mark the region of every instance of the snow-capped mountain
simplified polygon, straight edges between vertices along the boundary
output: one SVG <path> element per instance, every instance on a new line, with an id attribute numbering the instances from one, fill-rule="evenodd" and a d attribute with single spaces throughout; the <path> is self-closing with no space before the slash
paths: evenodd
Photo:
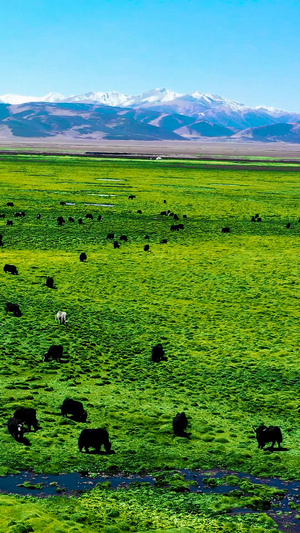
<path id="1" fill-rule="evenodd" d="M 183 113 L 188 110 L 196 115 L 203 110 L 213 107 L 214 108 L 225 106 L 235 111 L 247 109 L 244 105 L 237 102 L 231 101 L 224 99 L 220 96 L 200 93 L 199 90 L 189 94 L 181 94 L 165 88 L 157 88 L 138 95 L 127 95 L 117 92 L 92 92 L 79 95 L 74 95 L 65 100 L 65 102 L 98 103 L 106 105 L 123 107 L 140 108 L 166 106 Z"/>
<path id="2" fill-rule="evenodd" d="M 170 110 L 191 116 L 195 116 L 200 115 L 209 109 L 222 109 L 232 112 L 250 112 L 267 113 L 271 115 L 282 116 L 283 113 L 290 114 L 280 110 L 270 107 L 259 106 L 254 108 L 248 107 L 241 103 L 223 98 L 217 95 L 205 94 L 197 91 L 187 94 L 178 93 L 165 88 L 156 88 L 138 95 L 128 95 L 116 91 L 104 92 L 90 92 L 78 95 L 72 95 L 66 98 L 62 94 L 53 92 L 41 97 L 10 94 L 0 95 L 0 102 L 11 104 L 19 104 L 32 102 L 73 103 L 81 103 L 100 104 L 115 107 L 128 107 L 132 108 L 155 107 L 165 106 Z"/>
<path id="3" fill-rule="evenodd" d="M 128 98 L 127 105 L 134 108 L 139 107 L 149 107 L 167 103 L 172 101 L 184 95 L 182 95 L 173 91 L 163 88 L 157 88 L 152 90 L 148 91 L 136 96 L 132 96 Z"/>
<path id="4" fill-rule="evenodd" d="M 246 128 L 257 127 L 279 123 L 294 122 L 300 119 L 298 113 L 290 113 L 270 107 L 263 106 L 252 108 L 248 107 L 241 103 L 229 100 L 215 94 L 205 94 L 197 91 L 187 94 L 178 93 L 165 88 L 157 88 L 138 95 L 129 95 L 115 91 L 107 92 L 93 92 L 65 97 L 58 93 L 51 93 L 42 97 L 25 96 L 12 94 L 7 94 L 0 96 L 0 103 L 19 104 L 34 102 L 39 102 L 79 104 L 88 104 L 130 109 L 147 109 L 159 112 L 164 115 L 177 114 L 192 117 L 198 121 L 207 121 L 213 124 L 238 131 Z"/>
<path id="5" fill-rule="evenodd" d="M 0 95 L 0 103 L 5 103 L 15 105 L 26 103 L 37 102 L 61 102 L 65 100 L 65 97 L 61 94 L 52 92 L 42 97 L 28 96 L 12 94 L 8 94 Z"/>
<path id="6" fill-rule="evenodd" d="M 132 97 L 115 91 L 110 92 L 91 92 L 79 95 L 73 95 L 68 98 L 64 100 L 64 102 L 71 103 L 89 103 L 96 104 L 98 103 L 114 107 L 126 106 L 128 99 Z"/>
<path id="7" fill-rule="evenodd" d="M 266 135 L 269 140 L 275 140 L 276 136 L 282 137 L 278 129 L 256 131 L 256 128 L 262 128 L 281 124 L 281 132 L 284 124 L 297 124 L 300 120 L 300 114 L 287 112 L 270 107 L 260 107 L 250 108 L 238 102 L 228 100 L 218 95 L 206 94 L 197 91 L 187 94 L 182 94 L 163 88 L 157 88 L 138 95 L 128 95 L 114 91 L 108 92 L 93 92 L 65 97 L 58 93 L 50 93 L 42 97 L 35 97 L 11 94 L 0 95 L 0 124 L 11 131 L 12 135 L 21 136 L 45 136 L 66 135 L 95 138 L 149 139 L 198 139 L 202 137 L 230 137 L 246 129 L 247 138 Z M 298 128 L 288 128 L 290 138 L 295 139 L 299 137 Z"/>
<path id="8" fill-rule="evenodd" d="M 109 92 L 91 92 L 79 95 L 73 95 L 64 101 L 71 103 L 77 102 L 86 103 L 98 103 L 111 106 L 126 107 L 149 107 L 147 106 L 162 104 L 173 100 L 181 96 L 179 93 L 162 88 L 158 88 L 135 96 L 131 95 L 127 95 L 115 91 Z"/>

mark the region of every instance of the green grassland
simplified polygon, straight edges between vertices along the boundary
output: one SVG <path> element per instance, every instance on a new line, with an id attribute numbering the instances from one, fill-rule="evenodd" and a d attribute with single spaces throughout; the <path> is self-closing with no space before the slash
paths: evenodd
<path id="1" fill-rule="evenodd" d="M 0 232 L 3 236 L 4 248 L 0 250 L 1 299 L 0 304 L 1 413 L 0 442 L 1 446 L 0 471 L 2 475 L 28 469 L 46 473 L 74 472 L 147 472 L 165 469 L 222 467 L 264 476 L 280 476 L 296 480 L 300 477 L 299 362 L 299 199 L 300 185 L 298 172 L 241 170 L 204 169 L 183 161 L 146 161 L 44 156 L 9 156 L 0 158 L 0 211 L 13 220 L 14 226 L 6 226 L 6 219 L 0 219 Z M 36 408 L 41 430 L 26 435 L 32 446 L 25 446 L 13 440 L 7 430 L 7 420 L 20 405 Z M 77 441 L 83 427 L 105 427 L 109 432 L 115 455 L 79 454 Z M 287 451 L 281 453 L 258 450 L 252 426 L 262 423 L 281 426 Z M 82 401 L 88 412 L 87 426 L 61 418 L 60 407 L 66 396 Z M 172 419 L 178 411 L 185 411 L 190 421 L 191 440 L 173 436 Z M 51 344 L 64 344 L 65 363 L 43 362 L 43 355 Z M 178 214 L 185 227 L 182 232 L 169 232 L 173 219 L 158 214 L 167 208 Z M 151 361 L 151 347 L 159 342 L 163 344 L 169 360 L 156 364 Z M 128 235 L 129 241 L 116 250 L 106 237 L 111 232 Z M 6 301 L 18 303 L 23 313 L 20 319 L 4 312 Z M 65 326 L 56 324 L 54 318 L 58 309 L 67 311 L 69 323 Z M 76 222 L 59 227 L 56 221 L 58 215 L 75 217 Z M 5 263 L 16 264 L 20 275 L 13 276 L 2 271 Z M 46 276 L 54 276 L 56 291 L 45 287 Z M 91 212 L 95 218 L 78 225 L 77 218 Z M 13 212 L 26 210 L 25 219 L 13 218 Z M 87 252 L 88 262 L 80 264 L 79 257 L 81 251 Z M 218 522 L 214 531 L 234 531 Z M 258 212 L 262 218 L 262 223 L 254 223 L 249 219 Z M 61 206 L 60 201 L 75 202 L 75 206 Z M 110 207 L 88 205 L 84 203 L 114 204 Z M 230 226 L 230 234 L 220 233 L 223 226 Z M 146 243 L 150 243 L 150 252 L 142 251 Z M 8 201 L 14 201 L 14 208 L 6 207 Z M 162 238 L 168 238 L 168 244 L 159 244 Z M 36 502 L 40 509 L 49 504 Z"/>
<path id="2" fill-rule="evenodd" d="M 16 497 L 0 495 L 0 531 L 7 533 L 29 533 L 33 531 L 40 533 L 84 533 L 91 532 L 110 533 L 135 532 L 144 533 L 151 531 L 158 533 L 212 533 L 274 533 L 278 532 L 275 522 L 264 513 L 230 517 L 227 510 L 245 504 L 246 499 L 233 494 L 226 496 L 188 494 L 159 488 L 155 489 L 147 484 L 134 485 L 127 489 L 114 491 L 100 485 L 80 498 L 53 497 L 39 500 L 33 497 Z M 252 505 L 248 497 L 248 504 Z"/>

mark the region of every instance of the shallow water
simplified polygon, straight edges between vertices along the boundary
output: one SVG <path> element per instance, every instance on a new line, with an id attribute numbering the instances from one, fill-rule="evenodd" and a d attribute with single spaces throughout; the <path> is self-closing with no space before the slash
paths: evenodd
<path id="1" fill-rule="evenodd" d="M 111 182 L 109 181 L 116 182 L 123 182 L 127 180 L 121 179 L 105 178 L 96 178 L 96 180 L 101 181 L 106 181 Z"/>
<path id="2" fill-rule="evenodd" d="M 113 207 L 116 205 L 114 204 L 105 204 L 101 203 L 103 204 L 97 203 L 84 203 L 84 205 L 89 206 L 96 206 L 109 207 Z"/>
<path id="3" fill-rule="evenodd" d="M 100 475 L 94 478 L 77 473 L 67 474 L 49 475 L 23 471 L 19 474 L 0 477 L 0 492 L 11 494 L 25 495 L 32 494 L 38 497 L 44 497 L 58 495 L 79 494 L 95 487 L 99 483 L 110 481 L 111 489 L 123 488 L 134 482 L 147 482 L 155 486 L 155 476 L 150 475 L 142 476 L 137 475 L 125 476 L 116 476 Z M 283 499 L 272 502 L 269 510 L 261 511 L 245 508 L 237 508 L 232 510 L 232 514 L 257 513 L 265 512 L 275 520 L 280 528 L 289 533 L 295 533 L 300 532 L 300 521 L 296 519 L 297 512 L 288 507 L 290 502 L 300 505 L 300 483 L 296 481 L 285 481 L 278 478 L 260 478 L 237 471 L 215 469 L 193 471 L 185 469 L 178 471 L 184 476 L 186 481 L 198 482 L 196 486 L 190 486 L 191 492 L 224 494 L 239 488 L 238 484 L 234 486 L 225 484 L 215 487 L 208 487 L 202 480 L 207 477 L 219 479 L 227 475 L 235 475 L 241 479 L 247 479 L 254 483 L 261 484 L 287 491 Z M 43 487 L 39 489 L 30 489 L 18 486 L 26 481 L 32 484 L 42 483 Z"/>
<path id="4" fill-rule="evenodd" d="M 70 494 L 74 492 L 80 492 L 92 489 L 99 483 L 110 481 L 113 490 L 123 485 L 127 485 L 136 481 L 143 481 L 152 483 L 154 485 L 154 478 L 151 476 L 145 476 L 143 477 L 136 475 L 126 477 L 118 476 L 108 476 L 104 475 L 93 478 L 78 473 L 53 475 L 41 474 L 35 474 L 31 472 L 24 471 L 17 475 L 10 475 L 0 478 L 0 492 L 5 493 L 11 493 L 21 495 L 25 495 L 32 494 L 39 497 L 44 497 L 58 494 L 57 487 L 61 488 L 63 494 Z M 19 486 L 25 482 L 28 482 L 35 486 L 38 483 L 43 483 L 43 489 L 30 489 Z M 54 483 L 55 485 L 49 485 Z"/>
<path id="5" fill-rule="evenodd" d="M 213 183 L 210 185 L 214 186 L 218 186 L 235 187 L 243 187 L 246 185 L 240 184 L 236 184 L 220 183 Z"/>

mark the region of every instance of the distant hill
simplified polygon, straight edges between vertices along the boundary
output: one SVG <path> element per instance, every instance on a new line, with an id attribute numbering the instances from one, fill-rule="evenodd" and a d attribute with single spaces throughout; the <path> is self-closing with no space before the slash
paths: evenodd
<path id="1" fill-rule="evenodd" d="M 202 136 L 229 136 L 236 132 L 204 121 L 198 121 L 192 118 L 174 114 L 163 114 L 155 110 L 141 109 L 125 109 L 117 107 L 80 103 L 58 103 L 36 102 L 17 105 L 0 104 L 0 135 L 5 137 L 5 132 L 11 136 L 35 138 L 40 137 L 53 137 L 59 135 L 71 139 L 81 138 L 90 139 L 100 139 L 165 140 L 179 140 L 189 138 L 198 138 Z"/>
<path id="2" fill-rule="evenodd" d="M 295 123 L 283 123 L 275 124 L 267 126 L 263 126 L 255 128 L 250 128 L 242 131 L 238 133 L 233 136 L 234 139 L 249 140 L 264 142 L 277 142 L 277 141 L 293 143 L 300 143 L 300 122 Z"/>
<path id="3" fill-rule="evenodd" d="M 61 104 L 89 104 L 95 106 L 104 106 L 134 110 L 158 112 L 162 115 L 174 115 L 193 118 L 197 122 L 202 121 L 232 129 L 236 132 L 245 129 L 281 123 L 290 123 L 300 121 L 300 113 L 292 113 L 270 107 L 258 107 L 252 108 L 238 102 L 232 101 L 217 95 L 205 94 L 197 91 L 187 94 L 183 94 L 164 88 L 156 88 L 138 95 L 127 95 L 116 91 L 106 92 L 92 92 L 66 97 L 58 93 L 51 92 L 43 97 L 39 97 L 10 94 L 0 95 L 0 102 L 13 105 L 17 105 L 25 103 L 42 102 Z"/>
<path id="4" fill-rule="evenodd" d="M 231 102 L 216 96 L 193 93 L 189 95 L 181 95 L 165 89 L 156 89 L 135 97 L 131 97 L 117 93 L 90 93 L 65 99 L 60 95 L 52 93 L 45 97 L 52 101 L 45 101 L 41 98 L 34 102 L 27 101 L 28 97 L 17 95 L 3 95 L 0 99 L 19 102 L 23 99 L 23 103 L 11 104 L 6 102 L 0 103 L 0 138 L 24 137 L 32 138 L 61 136 L 66 139 L 76 139 L 97 140 L 101 139 L 120 140 L 198 140 L 204 138 L 216 139 L 255 140 L 268 142 L 275 141 L 300 142 L 299 130 L 300 116 L 273 109 L 263 108 L 252 109 L 235 102 Z M 100 104 L 97 99 L 106 102 Z"/>

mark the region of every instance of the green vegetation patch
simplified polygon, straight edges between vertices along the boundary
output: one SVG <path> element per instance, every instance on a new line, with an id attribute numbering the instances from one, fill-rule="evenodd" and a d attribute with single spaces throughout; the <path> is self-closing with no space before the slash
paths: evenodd
<path id="1" fill-rule="evenodd" d="M 140 484 L 129 488 L 115 491 L 101 487 L 94 489 L 78 498 L 54 497 L 39 500 L 32 497 L 13 497 L 0 495 L 0 530 L 10 532 L 68 532 L 81 532 L 120 533 L 126 531 L 145 533 L 151 531 L 158 533 L 192 533 L 219 532 L 260 533 L 269 532 L 276 533 L 278 529 L 275 522 L 266 513 L 230 516 L 228 513 L 232 507 L 245 504 L 235 496 L 225 495 L 208 495 L 192 493 L 178 493 L 165 489 L 156 489 L 146 484 Z"/>
<path id="2" fill-rule="evenodd" d="M 95 473 L 138 472 L 219 467 L 239 470 L 257 475 L 296 478 L 300 475 L 300 432 L 298 411 L 300 384 L 298 377 L 299 341 L 299 174 L 295 172 L 242 170 L 202 169 L 201 165 L 154 161 L 114 161 L 72 157 L 20 156 L 2 156 L 0 162 L 0 215 L 0 232 L 3 236 L 0 269 L 2 287 L 0 306 L 1 413 L 2 423 L 0 430 L 1 456 L 0 473 L 28 470 L 51 473 L 82 471 Z M 17 442 L 7 433 L 7 420 L 19 406 L 36 407 L 41 430 L 25 434 L 30 446 Z M 80 432 L 85 428 L 107 428 L 115 454 L 80 453 L 77 444 Z M 253 429 L 263 422 L 282 427 L 284 452 L 259 451 Z M 87 425 L 61 417 L 60 406 L 66 397 L 81 401 L 88 413 Z M 182 410 L 188 415 L 190 439 L 173 436 L 172 418 Z M 64 361 L 43 363 L 43 356 L 51 344 L 63 344 Z M 162 342 L 168 360 L 157 364 L 151 362 L 151 347 Z M 168 209 L 177 215 L 185 230 L 169 231 L 175 219 L 159 214 Z M 23 314 L 19 319 L 4 311 L 5 302 L 18 303 Z M 68 323 L 62 326 L 54 321 L 58 310 L 67 311 Z M 4 263 L 17 265 L 19 275 L 4 274 Z M 106 236 L 113 232 L 121 246 L 117 250 Z M 47 275 L 53 277 L 56 289 L 48 289 L 45 284 Z M 26 211 L 25 218 L 14 218 L 15 211 Z M 58 227 L 57 216 L 63 216 L 67 223 Z M 250 222 L 255 213 L 261 216 L 262 222 Z M 84 251 L 88 262 L 81 263 L 78 256 Z M 128 235 L 128 242 L 120 241 L 121 234 Z M 230 233 L 221 233 L 222 227 L 230 227 Z M 143 250 L 146 243 L 150 245 L 149 253 Z M 94 219 L 85 219 L 86 213 L 91 213 Z"/>

